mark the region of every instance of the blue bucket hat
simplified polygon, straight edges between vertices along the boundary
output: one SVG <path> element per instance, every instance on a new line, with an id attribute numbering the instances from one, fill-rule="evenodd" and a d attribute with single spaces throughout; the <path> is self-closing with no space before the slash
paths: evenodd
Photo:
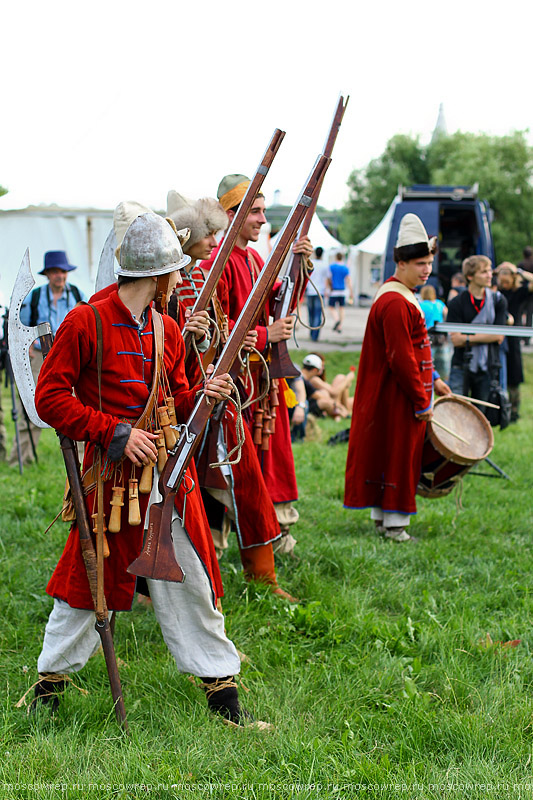
<path id="1" fill-rule="evenodd" d="M 37 274 L 45 274 L 46 270 L 54 268 L 58 268 L 68 272 L 77 269 L 76 266 L 69 264 L 66 253 L 65 251 L 47 251 L 44 256 L 44 268 Z"/>

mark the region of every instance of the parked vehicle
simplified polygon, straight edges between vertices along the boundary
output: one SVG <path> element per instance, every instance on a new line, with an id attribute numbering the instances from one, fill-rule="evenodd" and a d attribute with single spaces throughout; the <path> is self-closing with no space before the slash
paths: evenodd
<path id="1" fill-rule="evenodd" d="M 461 270 L 462 261 L 469 255 L 478 254 L 487 255 L 495 264 L 495 256 L 491 228 L 492 212 L 487 201 L 478 198 L 478 183 L 471 187 L 463 186 L 446 186 L 416 185 L 409 187 L 399 187 L 398 198 L 390 226 L 385 254 L 384 279 L 388 278 L 394 273 L 393 249 L 397 240 L 399 224 L 402 217 L 409 212 L 418 214 L 430 236 L 438 236 L 438 249 L 433 266 L 433 272 L 429 282 L 433 284 L 441 297 L 447 297 L 452 275 Z"/>

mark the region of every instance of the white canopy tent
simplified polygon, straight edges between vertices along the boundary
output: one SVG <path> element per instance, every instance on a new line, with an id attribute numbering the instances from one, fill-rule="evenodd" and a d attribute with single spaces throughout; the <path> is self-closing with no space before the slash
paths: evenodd
<path id="1" fill-rule="evenodd" d="M 372 298 L 383 281 L 383 264 L 388 235 L 393 214 L 399 198 L 395 197 L 381 221 L 373 231 L 364 239 L 357 244 L 350 247 L 348 262 L 353 280 L 355 298 L 360 297 L 360 304 L 365 304 L 365 298 Z"/>
<path id="2" fill-rule="evenodd" d="M 0 305 L 9 305 L 12 288 L 26 248 L 29 248 L 31 268 L 38 286 L 46 283 L 44 276 L 37 275 L 43 266 L 44 252 L 51 250 L 65 250 L 70 263 L 76 266 L 77 270 L 69 275 L 72 281 L 89 296 L 93 293 L 96 274 L 103 245 L 113 223 L 113 210 L 65 208 L 54 206 L 31 206 L 23 209 L 0 211 Z"/>
<path id="3" fill-rule="evenodd" d="M 330 261 L 334 260 L 336 252 L 345 250 L 345 246 L 330 234 L 320 219 L 317 213 L 315 213 L 312 220 L 309 233 L 309 237 L 314 248 L 321 246 L 324 251 L 326 259 Z M 262 257 L 266 258 L 276 242 L 278 234 L 270 238 L 263 236 L 263 230 L 260 239 L 255 247 Z M 268 228 L 265 224 L 264 228 Z"/>

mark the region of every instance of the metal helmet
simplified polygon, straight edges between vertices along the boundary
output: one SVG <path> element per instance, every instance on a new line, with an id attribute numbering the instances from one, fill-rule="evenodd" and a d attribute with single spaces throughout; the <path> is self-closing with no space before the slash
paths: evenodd
<path id="1" fill-rule="evenodd" d="M 191 260 L 189 256 L 184 255 L 180 242 L 174 230 L 166 220 L 153 212 L 149 211 L 136 217 L 126 231 L 120 248 L 119 259 L 119 267 L 116 271 L 117 275 L 133 277 L 148 277 L 161 275 L 183 268 L 189 264 Z"/>

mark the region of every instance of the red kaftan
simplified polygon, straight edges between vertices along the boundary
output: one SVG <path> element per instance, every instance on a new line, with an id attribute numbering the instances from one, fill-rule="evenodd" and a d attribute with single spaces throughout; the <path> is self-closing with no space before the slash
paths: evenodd
<path id="1" fill-rule="evenodd" d="M 231 484 L 230 489 L 234 497 L 236 530 L 239 546 L 243 549 L 269 543 L 280 537 L 280 530 L 274 508 L 259 467 L 251 434 L 246 424 L 244 430 L 245 438 L 242 446 L 240 460 L 229 467 L 231 475 Z M 195 292 L 186 273 L 182 273 L 183 284 L 175 291 L 179 298 L 178 311 L 178 323 L 182 329 L 185 319 L 184 308 L 193 306 L 201 285 L 197 269 L 194 276 Z M 218 461 L 217 449 L 218 425 L 213 426 L 210 419 L 199 450 L 196 455 L 200 473 L 200 482 L 203 487 L 202 478 L 201 459 L 205 458 L 209 462 Z M 224 440 L 228 453 L 237 445 L 236 413 L 232 404 L 228 403 L 222 422 Z M 186 371 L 188 379 L 197 382 L 202 379 L 196 355 L 193 351 L 186 364 Z M 220 470 L 212 470 L 207 467 L 207 479 L 216 477 L 214 473 Z M 216 481 L 206 485 L 215 486 L 221 485 Z M 225 485 L 225 478 L 217 477 Z"/>
<path id="2" fill-rule="evenodd" d="M 280 391 L 274 434 L 270 438 L 268 451 L 256 450 L 267 489 L 274 503 L 292 502 L 298 498 L 298 494 L 290 432 L 290 426 L 284 392 Z M 244 249 L 235 246 L 227 263 L 217 290 L 219 299 L 228 318 L 231 330 L 238 318 L 243 307 L 251 292 L 258 274 L 264 263 L 259 254 L 251 248 Z M 264 352 L 269 341 L 266 324 L 258 324 L 255 329 L 258 334 L 256 347 L 258 351 Z M 209 270 L 218 251 L 217 248 L 209 261 L 202 262 L 202 268 Z M 279 284 L 275 284 L 271 294 L 271 302 L 275 296 Z"/>
<path id="3" fill-rule="evenodd" d="M 58 331 L 52 348 L 42 367 L 36 392 L 36 406 L 42 419 L 74 440 L 87 442 L 84 461 L 84 471 L 93 464 L 94 444 L 100 444 L 107 451 L 119 422 L 134 422 L 144 409 L 151 388 L 153 332 L 150 309 L 146 327 L 141 332 L 115 290 L 94 304 L 101 316 L 103 333 L 102 412 L 98 411 L 99 405 L 96 357 L 96 328 L 93 310 L 85 304 L 71 311 Z M 104 562 L 105 592 L 108 608 L 125 611 L 131 607 L 136 578 L 125 570 L 141 552 L 144 534 L 143 524 L 134 527 L 128 526 L 127 490 L 120 533 L 107 533 L 111 554 Z M 92 609 L 93 605 L 80 547 L 77 527 L 73 526 L 62 556 L 47 587 L 47 592 L 76 608 Z M 183 366 L 184 346 L 182 337 L 174 321 L 164 314 L 164 362 L 175 401 L 178 422 L 186 421 L 194 405 L 195 389 L 189 389 Z M 210 578 L 214 602 L 223 592 L 217 561 L 199 490 L 195 488 L 187 496 L 185 519 L 186 531 Z M 104 512 L 108 519 L 113 480 L 104 483 Z M 133 466 L 127 457 L 122 463 L 126 490 Z M 187 488 L 198 481 L 193 464 L 187 474 Z M 142 521 L 150 496 L 139 494 Z M 95 512 L 95 492 L 87 497 L 89 513 Z M 176 504 L 179 514 L 182 507 L 183 487 L 178 493 Z M 138 467 L 135 478 L 141 475 Z"/>
<path id="4" fill-rule="evenodd" d="M 416 513 L 415 493 L 420 474 L 422 451 L 426 427 L 426 422 L 417 421 L 415 414 L 431 408 L 433 374 L 431 350 L 424 320 L 416 306 L 398 293 L 389 291 L 375 301 L 369 314 L 359 366 L 348 451 L 345 488 L 345 506 L 351 508 L 378 507 L 387 512 Z"/>

